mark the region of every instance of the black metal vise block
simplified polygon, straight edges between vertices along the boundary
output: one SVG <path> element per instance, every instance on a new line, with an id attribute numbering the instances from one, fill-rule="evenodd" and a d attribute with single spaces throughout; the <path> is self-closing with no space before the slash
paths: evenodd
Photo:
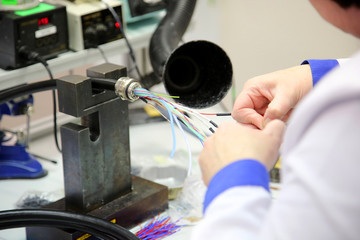
<path id="1" fill-rule="evenodd" d="M 71 123 L 63 125 L 61 130 L 64 166 L 64 176 L 66 208 L 87 212 L 111 201 L 118 197 L 131 191 L 132 182 L 130 173 L 129 126 L 127 102 L 120 100 L 113 91 L 92 89 L 91 77 L 117 79 L 126 75 L 126 68 L 112 64 L 104 64 L 87 70 L 88 77 L 78 76 L 69 76 L 59 79 L 57 83 L 58 90 L 60 111 L 75 117 L 81 117 L 82 125 Z"/>

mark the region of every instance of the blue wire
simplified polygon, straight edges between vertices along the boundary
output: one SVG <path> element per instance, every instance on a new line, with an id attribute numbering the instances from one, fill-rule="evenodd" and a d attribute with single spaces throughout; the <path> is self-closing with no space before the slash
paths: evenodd
<path id="1" fill-rule="evenodd" d="M 199 137 L 198 137 L 200 142 L 202 145 L 203 147 L 204 145 L 204 144 L 203 140 Z"/>
<path id="2" fill-rule="evenodd" d="M 173 158 L 175 153 L 176 147 L 176 137 L 174 127 L 175 129 L 174 124 L 173 115 L 171 111 L 168 106 L 168 103 L 165 101 L 161 99 L 158 99 L 158 101 L 162 102 L 162 103 L 166 108 L 168 112 L 170 120 L 172 133 L 173 137 L 173 144 L 172 151 L 170 155 L 170 158 Z M 150 92 L 147 91 L 149 95 L 153 97 L 154 98 L 156 98 L 156 96 Z M 142 95 L 144 95 L 141 93 L 139 94 L 135 89 L 135 93 L 136 93 L 141 96 Z M 174 117 L 176 117 L 175 115 Z"/>
<path id="3" fill-rule="evenodd" d="M 169 114 L 170 121 L 171 127 L 173 138 L 173 144 L 172 151 L 170 155 L 170 158 L 173 158 L 175 153 L 176 145 L 176 139 L 174 127 L 173 113 L 172 115 L 171 111 L 167 105 L 168 104 L 164 101 L 159 99 L 159 101 L 161 101 L 166 108 Z M 176 117 L 175 115 L 174 117 Z"/>
<path id="4" fill-rule="evenodd" d="M 143 233 L 138 235 L 137 235 L 140 239 L 145 240 L 159 239 L 165 236 L 168 236 L 173 234 L 178 231 L 179 231 L 182 226 L 176 224 L 179 220 L 175 222 L 170 222 L 165 225 L 160 227 L 155 230 L 154 227 L 157 226 L 161 225 L 166 221 L 170 219 L 169 217 L 163 217 L 165 218 L 160 218 L 156 220 L 150 224 L 150 223 L 144 228 L 142 229 Z"/>

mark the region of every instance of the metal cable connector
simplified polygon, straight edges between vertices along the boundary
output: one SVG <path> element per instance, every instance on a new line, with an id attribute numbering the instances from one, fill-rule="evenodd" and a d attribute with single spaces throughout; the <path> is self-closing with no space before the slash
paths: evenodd
<path id="1" fill-rule="evenodd" d="M 142 86 L 138 81 L 132 78 L 126 77 L 122 77 L 118 79 L 115 85 L 115 92 L 117 96 L 119 96 L 122 100 L 126 100 L 132 102 L 133 102 L 140 98 L 134 94 L 134 92 L 136 88 L 141 88 Z"/>

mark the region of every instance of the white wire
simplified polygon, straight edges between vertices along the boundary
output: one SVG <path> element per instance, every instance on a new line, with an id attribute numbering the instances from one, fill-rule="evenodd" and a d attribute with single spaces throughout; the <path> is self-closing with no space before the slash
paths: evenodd
<path id="1" fill-rule="evenodd" d="M 208 118 L 204 116 L 198 112 L 190 108 L 177 104 L 176 103 L 176 107 L 179 108 L 179 109 L 184 111 L 190 113 L 203 123 L 204 125 L 210 127 L 208 126 L 212 127 L 214 126 L 210 124 L 211 120 Z M 205 119 L 206 121 L 203 120 Z"/>
<path id="2" fill-rule="evenodd" d="M 190 112 L 201 121 L 199 122 L 203 124 L 206 126 L 210 126 L 210 119 L 203 117 L 200 113 L 196 113 L 198 114 L 197 116 L 195 111 L 191 109 L 175 103 L 176 102 L 169 101 L 164 98 L 160 96 L 158 96 L 151 92 L 146 90 L 147 89 L 139 89 L 140 93 L 136 92 L 136 89 L 134 93 L 141 97 L 141 96 L 145 97 L 144 96 L 148 95 L 151 97 L 155 97 L 155 99 L 150 99 L 155 102 L 160 103 L 165 107 L 168 108 L 164 105 L 169 104 L 172 108 L 176 110 L 177 114 L 182 115 L 181 118 L 185 118 L 185 120 L 189 122 L 189 124 L 194 131 L 201 135 L 204 139 L 207 136 L 201 127 L 200 127 L 193 121 L 184 114 L 181 112 L 185 110 L 186 108 L 186 112 Z M 206 122 L 202 119 L 205 119 L 209 122 Z"/>
<path id="3" fill-rule="evenodd" d="M 210 124 L 211 119 L 210 119 L 196 111 L 192 109 L 179 104 L 176 104 L 177 107 L 186 111 L 190 112 L 199 117 L 206 120 L 208 124 L 209 122 Z"/>
<path id="4" fill-rule="evenodd" d="M 174 119 L 184 138 L 188 149 L 189 159 L 188 165 L 188 169 L 187 176 L 190 176 L 192 169 L 192 156 L 191 151 L 190 144 L 186 135 L 177 118 L 177 116 L 174 116 Z"/>
<path id="5" fill-rule="evenodd" d="M 187 176 L 189 176 L 191 174 L 192 168 L 192 154 L 190 144 L 188 138 L 179 121 L 176 115 L 174 114 L 173 113 L 173 117 L 175 121 L 183 136 L 186 143 L 189 157 L 188 168 Z M 170 121 L 163 113 L 160 109 L 158 105 L 154 105 L 148 102 L 147 104 L 149 105 L 158 111 L 166 120 L 170 122 Z"/>
<path id="6" fill-rule="evenodd" d="M 199 127 L 192 119 L 188 118 L 185 114 L 181 112 L 181 109 L 177 108 L 180 105 L 175 104 L 175 106 L 173 102 L 166 102 L 166 103 L 174 108 L 179 114 L 180 116 L 181 114 L 186 121 L 187 118 L 188 122 L 188 123 L 191 127 L 191 130 L 184 122 L 184 124 L 195 136 L 199 137 L 201 141 L 204 141 L 196 134 L 198 134 L 202 135 L 200 136 L 204 138 L 206 137 L 206 135 L 202 129 L 202 128 Z M 161 111 L 157 105 L 153 106 L 162 114 L 165 119 L 169 119 L 168 118 L 164 116 L 165 115 L 161 113 Z M 191 131 L 192 128 L 195 131 Z M 162 105 L 164 105 L 163 102 Z M 175 112 L 174 113 L 176 116 Z M 196 133 L 193 132 L 198 132 Z M 192 125 L 194 126 L 191 126 Z"/>
<path id="7" fill-rule="evenodd" d="M 192 120 L 192 119 L 188 117 L 183 113 L 181 111 L 181 109 L 178 109 L 177 106 L 174 106 L 174 108 L 176 108 L 179 113 L 183 115 L 184 119 L 187 120 L 188 120 L 189 125 L 193 125 L 192 128 L 201 135 L 202 135 L 205 139 L 206 135 L 202 128 L 196 123 L 199 123 Z"/>

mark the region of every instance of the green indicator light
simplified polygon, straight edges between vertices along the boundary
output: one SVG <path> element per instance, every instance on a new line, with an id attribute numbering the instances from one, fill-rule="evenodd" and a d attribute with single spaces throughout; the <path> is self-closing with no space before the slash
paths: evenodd
<path id="1" fill-rule="evenodd" d="M 42 12 L 50 10 L 55 9 L 55 6 L 44 3 L 40 3 L 39 5 L 31 9 L 24 10 L 18 11 L 13 12 L 17 15 L 22 16 L 26 16 L 41 12 Z M 8 1 L 10 0 L 5 0 Z"/>
<path id="2" fill-rule="evenodd" d="M 17 0 L 1 0 L 1 5 L 17 5 Z"/>

